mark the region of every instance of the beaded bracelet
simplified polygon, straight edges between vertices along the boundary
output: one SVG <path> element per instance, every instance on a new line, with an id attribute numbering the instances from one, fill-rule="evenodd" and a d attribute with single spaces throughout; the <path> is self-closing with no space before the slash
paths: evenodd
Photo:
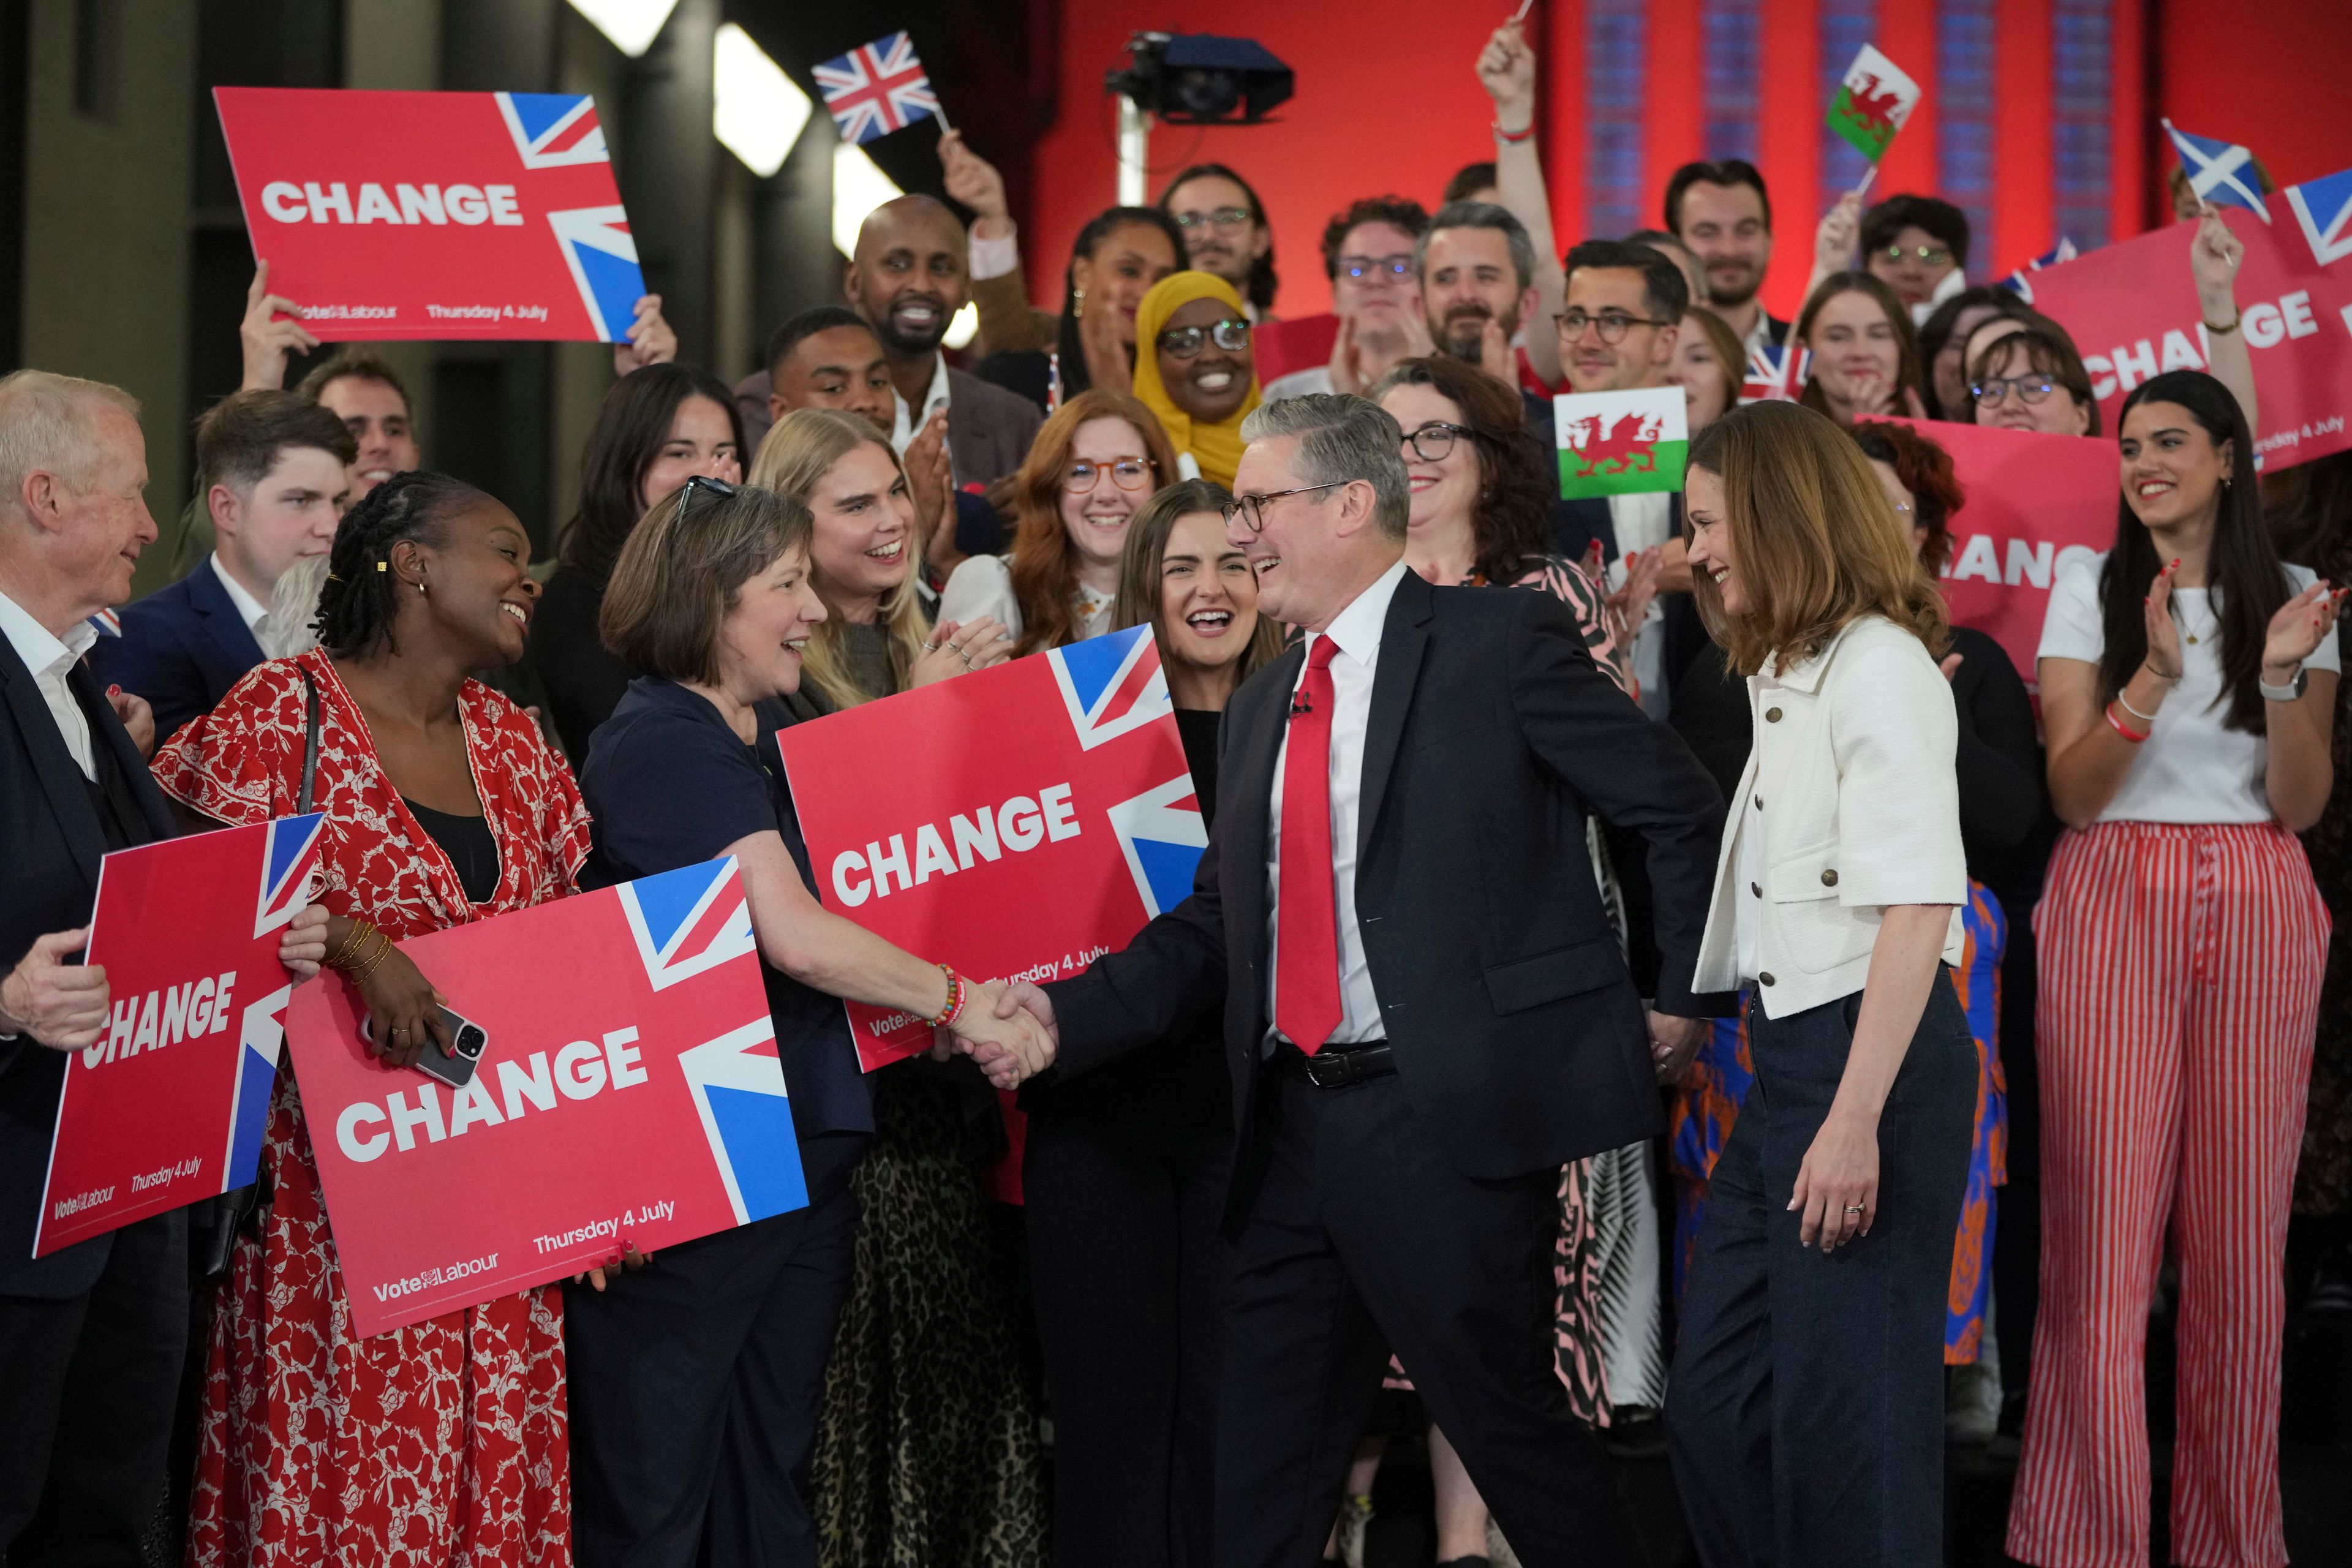
<path id="1" fill-rule="evenodd" d="M 2145 742 L 2149 737 L 2147 732 L 2136 731 L 2127 727 L 2117 716 L 2115 710 L 2115 703 L 2111 701 L 2104 711 L 2106 721 L 2115 731 L 2127 742 L 2136 745 Z"/>
<path id="2" fill-rule="evenodd" d="M 966 1001 L 966 987 L 962 977 L 946 964 L 940 963 L 938 966 L 949 983 L 949 993 L 947 1004 L 943 1011 L 930 1020 L 931 1026 L 938 1028 L 950 1027 L 960 1019 Z"/>

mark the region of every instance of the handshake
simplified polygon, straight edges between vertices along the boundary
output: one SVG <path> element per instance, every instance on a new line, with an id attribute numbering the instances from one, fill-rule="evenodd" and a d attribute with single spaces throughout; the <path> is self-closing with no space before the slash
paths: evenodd
<path id="1" fill-rule="evenodd" d="M 940 1030 L 932 1051 L 935 1058 L 944 1060 L 952 1050 L 971 1056 L 993 1087 L 1009 1091 L 1053 1064 L 1059 1041 L 1051 1002 L 1042 990 L 1028 981 L 992 982 L 976 987 L 971 1003 L 950 1028 Z"/>

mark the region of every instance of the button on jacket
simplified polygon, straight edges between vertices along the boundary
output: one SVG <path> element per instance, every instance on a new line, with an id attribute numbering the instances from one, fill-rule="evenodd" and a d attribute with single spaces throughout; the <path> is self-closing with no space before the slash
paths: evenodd
<path id="1" fill-rule="evenodd" d="M 1694 989 L 1727 991 L 1752 978 L 1768 1016 L 1777 1018 L 1861 991 L 1885 906 L 1907 904 L 1954 905 L 1942 957 L 1949 964 L 1962 962 L 1967 873 L 1959 826 L 1956 770 L 1957 720 L 1949 685 L 1918 637 L 1880 616 L 1851 621 L 1818 657 L 1783 670 L 1773 660 L 1748 681 L 1755 740 L 1727 826 Z"/>

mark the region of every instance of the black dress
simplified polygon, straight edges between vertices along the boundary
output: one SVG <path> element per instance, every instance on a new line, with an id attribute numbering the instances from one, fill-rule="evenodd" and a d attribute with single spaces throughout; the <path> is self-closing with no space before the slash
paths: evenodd
<path id="1" fill-rule="evenodd" d="M 1064 1082 L 1049 1070 L 1022 1095 L 1029 1118 L 1024 1168 L 1031 1265 L 1055 1433 L 1054 1560 L 1058 1568 L 1204 1568 L 1210 1561 L 1213 1435 L 1221 1327 L 1219 1220 L 1233 1150 L 1231 1098 L 1221 1036 L 1222 995 L 1207 995 L 1186 1025 L 1155 1045 Z M 1179 710 L 1176 715 L 1203 818 L 1213 816 L 1220 712 Z"/>
<path id="2" fill-rule="evenodd" d="M 583 765 L 594 731 L 611 715 L 635 673 L 603 645 L 597 626 L 607 579 L 576 566 L 559 566 L 547 582 L 530 629 L 527 658 L 545 692 L 547 716 L 575 770 Z"/>

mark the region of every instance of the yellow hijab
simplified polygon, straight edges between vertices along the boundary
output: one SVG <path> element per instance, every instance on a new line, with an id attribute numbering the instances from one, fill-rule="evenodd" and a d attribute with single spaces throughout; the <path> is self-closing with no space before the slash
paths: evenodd
<path id="1" fill-rule="evenodd" d="M 1181 307 L 1201 299 L 1215 299 L 1246 320 L 1243 300 L 1225 280 L 1205 272 L 1186 270 L 1172 273 L 1150 288 L 1138 306 L 1134 395 L 1157 415 L 1177 451 L 1192 453 L 1205 478 L 1230 488 L 1245 444 L 1239 432 L 1244 418 L 1263 401 L 1253 364 L 1249 392 L 1238 408 L 1225 419 L 1213 424 L 1195 419 L 1172 402 L 1159 371 L 1156 339 Z M 1161 483 L 1173 482 L 1175 476 L 1161 476 Z"/>

